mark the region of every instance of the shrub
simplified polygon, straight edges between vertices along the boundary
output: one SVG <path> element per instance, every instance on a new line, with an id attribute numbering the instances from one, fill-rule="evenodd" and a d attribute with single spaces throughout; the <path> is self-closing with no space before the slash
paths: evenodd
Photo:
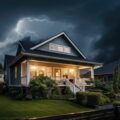
<path id="1" fill-rule="evenodd" d="M 0 94 L 3 94 L 4 90 L 4 82 L 0 82 Z"/>
<path id="2" fill-rule="evenodd" d="M 101 93 L 97 92 L 83 92 L 85 93 L 78 92 L 76 95 L 76 99 L 79 104 L 83 105 L 92 106 L 90 107 L 98 105 L 102 105 L 106 104 L 110 102 L 110 99 L 106 96 Z"/>
<path id="3" fill-rule="evenodd" d="M 58 86 L 56 85 L 55 81 L 50 78 L 46 76 L 39 76 L 34 78 L 33 78 L 30 83 L 30 90 L 33 97 L 34 98 L 49 98 L 52 94 L 53 89 Z"/>
<path id="4" fill-rule="evenodd" d="M 116 93 L 118 94 L 115 94 L 115 98 L 116 100 L 120 100 L 120 93 Z"/>
<path id="5" fill-rule="evenodd" d="M 102 105 L 103 105 L 110 102 L 109 98 L 101 93 L 95 92 L 90 92 L 92 93 L 88 93 L 87 96 L 87 105 L 89 106 Z"/>
<path id="6" fill-rule="evenodd" d="M 54 87 L 52 91 L 52 95 L 61 95 L 61 91 L 60 88 L 56 87 Z"/>
<path id="7" fill-rule="evenodd" d="M 73 94 L 70 88 L 71 87 L 66 86 L 64 89 L 63 94 L 66 95 L 72 95 Z"/>
<path id="8" fill-rule="evenodd" d="M 20 87 L 11 87 L 7 90 L 9 91 L 8 94 L 9 96 L 15 99 L 25 99 L 26 95 L 26 88 Z"/>
<path id="9" fill-rule="evenodd" d="M 115 106 L 120 106 L 120 101 L 114 101 L 113 104 Z"/>
<path id="10" fill-rule="evenodd" d="M 82 105 L 86 105 L 87 103 L 87 94 L 84 92 L 77 92 L 76 95 L 77 102 L 81 104 Z"/>
<path id="11" fill-rule="evenodd" d="M 103 94 L 107 95 L 106 96 L 110 98 L 110 100 L 114 100 L 116 96 L 114 92 L 108 92 Z"/>
<path id="12" fill-rule="evenodd" d="M 99 80 L 95 80 L 95 89 L 98 89 L 104 92 L 112 92 L 113 90 L 113 84 L 110 80 L 110 82 L 106 82 Z M 107 84 L 106 85 L 106 83 L 107 83 Z"/>

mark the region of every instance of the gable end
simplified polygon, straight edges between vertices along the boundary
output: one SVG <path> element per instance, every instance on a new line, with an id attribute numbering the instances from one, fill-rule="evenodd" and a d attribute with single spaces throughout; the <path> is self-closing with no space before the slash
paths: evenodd
<path id="1" fill-rule="evenodd" d="M 75 43 L 63 32 L 37 45 L 36 45 L 29 49 L 34 50 L 40 48 L 41 46 L 45 45 L 45 44 L 50 42 L 61 36 L 64 36 L 70 43 L 74 48 L 83 58 L 86 59 L 86 57 L 82 54 L 82 52 L 79 50 L 79 48 L 75 45 Z M 63 46 L 66 47 L 67 50 L 67 46 Z M 62 49 L 62 48 L 61 48 Z M 69 49 L 69 48 L 68 48 Z M 69 51 L 69 50 L 68 51 Z"/>

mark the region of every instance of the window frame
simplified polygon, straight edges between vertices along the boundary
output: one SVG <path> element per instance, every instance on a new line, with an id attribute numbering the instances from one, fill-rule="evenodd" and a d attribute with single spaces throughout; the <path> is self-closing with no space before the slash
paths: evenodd
<path id="1" fill-rule="evenodd" d="M 70 47 L 66 46 L 53 43 L 49 43 L 49 50 L 56 52 L 64 53 L 69 54 L 71 53 L 71 51 Z M 61 51 L 60 49 L 61 46 Z M 67 52 L 67 50 L 68 50 L 68 51 Z"/>

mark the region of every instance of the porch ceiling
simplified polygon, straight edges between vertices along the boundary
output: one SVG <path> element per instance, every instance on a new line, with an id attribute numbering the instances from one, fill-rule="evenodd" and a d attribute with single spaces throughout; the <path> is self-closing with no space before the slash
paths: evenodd
<path id="1" fill-rule="evenodd" d="M 31 65 L 39 64 L 43 66 L 47 66 L 56 67 L 61 67 L 72 68 L 76 68 L 81 69 L 90 68 L 91 66 L 78 65 L 72 64 L 59 63 L 55 62 L 52 62 L 48 61 L 50 62 L 46 61 L 32 60 L 30 60 Z"/>

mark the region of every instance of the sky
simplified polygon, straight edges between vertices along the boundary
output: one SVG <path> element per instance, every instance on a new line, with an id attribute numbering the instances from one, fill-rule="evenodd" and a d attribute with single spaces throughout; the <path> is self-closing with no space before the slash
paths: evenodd
<path id="1" fill-rule="evenodd" d="M 32 40 L 45 39 L 64 31 L 78 46 L 82 52 L 87 58 L 97 62 L 107 63 L 115 60 L 120 59 L 120 0 L 0 0 L 0 62 L 3 63 L 4 59 L 4 55 L 7 54 L 15 55 L 16 47 L 18 41 L 26 36 L 30 36 Z"/>

